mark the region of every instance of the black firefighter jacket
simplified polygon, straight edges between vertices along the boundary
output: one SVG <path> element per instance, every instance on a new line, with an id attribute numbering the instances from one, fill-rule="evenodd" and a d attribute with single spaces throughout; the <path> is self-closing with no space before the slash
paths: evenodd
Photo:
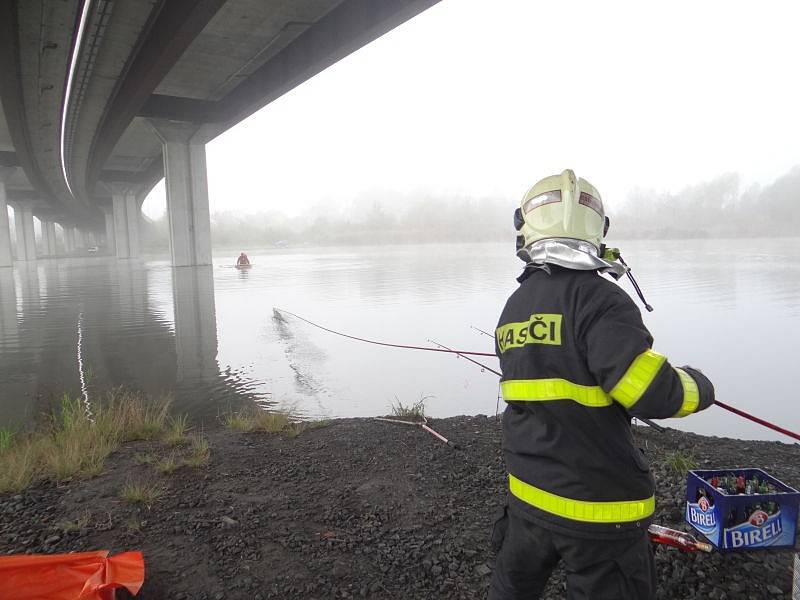
<path id="1" fill-rule="evenodd" d="M 690 414 L 713 399 L 713 386 L 703 374 L 691 368 L 674 369 L 665 357 L 651 350 L 652 338 L 642 321 L 639 309 L 622 289 L 594 271 L 579 271 L 550 266 L 549 271 L 529 267 L 520 278 L 521 286 L 509 297 L 496 329 L 496 350 L 502 370 L 501 387 L 507 406 L 504 416 L 504 452 L 509 475 L 509 509 L 550 529 L 581 537 L 614 537 L 638 535 L 649 525 L 655 506 L 653 480 L 641 451 L 632 444 L 631 417 L 664 418 Z"/>

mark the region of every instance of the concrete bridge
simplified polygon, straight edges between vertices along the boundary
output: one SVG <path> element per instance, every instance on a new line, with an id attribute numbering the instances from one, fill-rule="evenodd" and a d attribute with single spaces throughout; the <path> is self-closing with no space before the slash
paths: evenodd
<path id="1" fill-rule="evenodd" d="M 304 81 L 432 5 L 439 0 L 58 0 L 0 0 L 0 267 L 12 266 L 13 254 L 6 204 L 14 207 L 16 258 L 22 261 L 74 252 L 99 244 L 121 259 L 138 257 L 142 199 L 165 176 L 172 266 L 210 265 L 211 245 L 205 150 L 206 143 Z M 40 220 L 38 237 L 33 218 Z"/>

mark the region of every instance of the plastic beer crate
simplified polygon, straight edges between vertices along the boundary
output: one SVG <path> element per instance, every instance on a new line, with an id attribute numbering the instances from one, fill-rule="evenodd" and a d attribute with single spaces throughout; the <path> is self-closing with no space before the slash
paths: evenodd
<path id="1" fill-rule="evenodd" d="M 798 512 L 800 493 L 757 467 L 740 469 L 690 470 L 687 477 L 687 490 L 685 518 L 687 523 L 704 536 L 719 550 L 724 552 L 772 549 L 795 549 Z M 776 493 L 728 494 L 712 486 L 708 480 L 716 477 L 732 476 L 736 477 L 743 476 L 746 482 L 756 478 L 773 486 Z"/>

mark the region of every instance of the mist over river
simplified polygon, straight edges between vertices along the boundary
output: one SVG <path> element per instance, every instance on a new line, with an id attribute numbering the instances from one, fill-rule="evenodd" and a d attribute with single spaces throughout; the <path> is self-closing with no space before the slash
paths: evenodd
<path id="1" fill-rule="evenodd" d="M 498 403 L 498 377 L 452 355 L 377 347 L 332 335 L 291 317 L 275 320 L 272 307 L 280 307 L 330 328 L 359 336 L 403 344 L 429 345 L 429 338 L 456 349 L 493 352 L 493 341 L 472 327 L 492 332 L 506 298 L 515 288 L 522 263 L 513 255 L 513 243 L 270 249 L 250 252 L 251 270 L 235 270 L 236 251 L 227 256 L 217 249 L 214 267 L 172 269 L 166 259 L 71 258 L 24 263 L 0 271 L 0 426 L 25 424 L 63 392 L 94 398 L 116 384 L 175 395 L 174 409 L 207 421 L 247 400 L 292 409 L 304 417 L 374 416 L 389 413 L 393 403 L 411 404 L 423 398 L 429 415 L 494 414 Z M 655 339 L 654 349 L 667 355 L 673 364 L 700 368 L 714 381 L 719 399 L 795 430 L 800 429 L 796 375 L 800 329 L 800 238 L 735 240 L 617 241 L 655 311 L 643 316 Z M 715 407 L 702 414 L 665 424 L 699 433 L 746 438 L 789 440 Z M 496 369 L 497 361 L 487 357 L 486 363 Z M 633 295 L 627 280 L 620 284 Z"/>

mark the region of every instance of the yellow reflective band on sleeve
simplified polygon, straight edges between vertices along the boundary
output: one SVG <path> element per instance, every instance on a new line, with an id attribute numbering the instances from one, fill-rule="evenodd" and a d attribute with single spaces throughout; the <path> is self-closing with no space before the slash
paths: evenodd
<path id="1" fill-rule="evenodd" d="M 666 357 L 651 350 L 647 350 L 636 357 L 630 366 L 610 393 L 612 397 L 629 410 L 641 397 L 652 383 L 665 361 Z"/>
<path id="2" fill-rule="evenodd" d="M 698 387 L 695 381 L 690 375 L 680 368 L 674 368 L 678 374 L 683 388 L 683 400 L 681 408 L 673 417 L 683 417 L 696 412 L 699 404 L 699 392 Z"/>
<path id="3" fill-rule="evenodd" d="M 588 407 L 603 407 L 612 405 L 613 401 L 599 386 L 586 386 L 573 383 L 563 379 L 532 379 L 530 380 L 508 380 L 501 382 L 501 389 L 503 397 L 506 402 L 517 401 L 526 401 L 530 402 L 560 400 L 572 400 Z"/>
<path id="4" fill-rule="evenodd" d="M 655 509 L 655 500 L 653 496 L 643 500 L 612 502 L 594 502 L 571 499 L 559 496 L 535 487 L 509 474 L 509 488 L 511 493 L 520 500 L 543 511 L 571 520 L 596 523 L 611 523 L 630 522 L 643 519 L 653 514 Z"/>

